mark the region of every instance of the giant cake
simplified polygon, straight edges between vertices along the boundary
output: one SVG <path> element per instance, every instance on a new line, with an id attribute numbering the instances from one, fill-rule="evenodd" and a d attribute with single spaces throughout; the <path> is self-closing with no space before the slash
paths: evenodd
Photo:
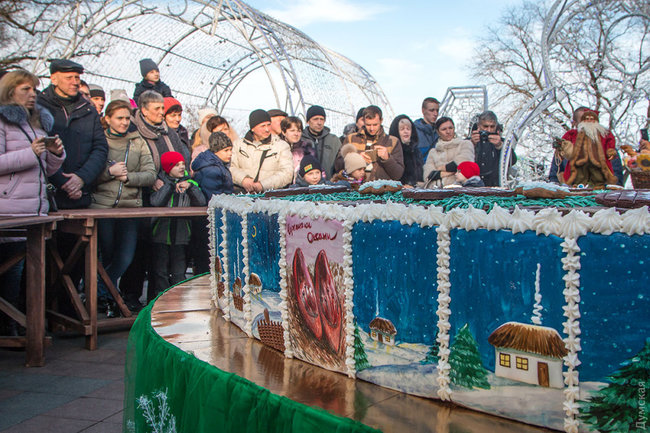
<path id="1" fill-rule="evenodd" d="M 650 292 L 649 281 L 650 215 L 647 206 L 628 209 L 601 206 L 593 194 L 554 200 L 530 200 L 523 196 L 481 197 L 456 194 L 436 201 L 430 190 L 423 195 L 402 191 L 367 197 L 355 192 L 279 197 L 215 195 L 210 202 L 213 301 L 219 313 L 253 337 L 289 356 L 356 378 L 415 395 L 452 402 L 476 410 L 532 424 L 567 431 L 628 431 L 629 420 L 647 421 L 648 405 L 639 405 L 638 388 L 647 384 L 650 361 Z"/>

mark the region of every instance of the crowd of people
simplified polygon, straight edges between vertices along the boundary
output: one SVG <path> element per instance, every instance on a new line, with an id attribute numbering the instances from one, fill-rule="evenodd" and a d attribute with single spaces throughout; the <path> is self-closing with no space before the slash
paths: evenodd
<path id="1" fill-rule="evenodd" d="M 249 129 L 240 138 L 226 119 L 209 106 L 199 110 L 199 127 L 191 134 L 183 125 L 183 105 L 162 80 L 159 68 L 150 58 L 139 61 L 143 80 L 137 84 L 132 98 L 121 88 L 107 92 L 99 86 L 82 81 L 83 66 L 73 61 L 59 59 L 50 61 L 50 86 L 38 91 L 39 78 L 24 70 L 5 71 L 0 81 L 0 216 L 45 215 L 54 205 L 61 209 L 157 206 L 204 206 L 214 194 L 259 193 L 272 189 L 338 183 L 357 189 L 362 182 L 381 180 L 401 181 L 406 187 L 485 186 L 499 186 L 499 162 L 503 145 L 502 128 L 494 112 L 480 113 L 468 137 L 458 136 L 453 119 L 438 116 L 440 101 L 427 96 L 421 104 L 422 118 L 413 121 L 405 114 L 394 117 L 386 134 L 382 108 L 372 105 L 359 109 L 355 122 L 346 126 L 341 137 L 327 128 L 327 111 L 319 105 L 310 106 L 303 120 L 278 109 L 253 109 L 248 118 Z M 145 271 L 149 274 L 148 299 L 184 278 L 189 259 L 196 273 L 208 272 L 208 233 L 203 220 L 161 217 L 151 221 L 135 219 L 99 219 L 100 259 L 112 283 L 120 288 L 129 308 L 139 310 Z M 551 175 L 552 180 L 588 182 L 594 179 L 613 183 L 616 166 L 610 143 L 603 144 L 603 158 L 591 162 L 599 170 L 583 169 L 582 159 L 596 148 L 584 143 L 579 123 L 575 134 L 564 137 L 576 147 L 564 150 Z M 2 296 L 14 304 L 18 304 L 21 262 L 1 277 Z M 24 238 L 1 238 L 0 261 L 25 248 Z M 103 281 L 98 282 L 100 306 L 110 317 L 116 309 Z M 62 235 L 58 245 L 72 249 L 71 240 Z M 511 163 L 517 163 L 513 152 Z"/>

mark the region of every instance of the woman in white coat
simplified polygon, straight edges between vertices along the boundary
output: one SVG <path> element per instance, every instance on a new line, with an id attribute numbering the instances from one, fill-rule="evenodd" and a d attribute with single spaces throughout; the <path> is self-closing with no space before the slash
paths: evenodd
<path id="1" fill-rule="evenodd" d="M 435 127 L 439 135 L 439 139 L 436 144 L 436 146 L 429 151 L 423 171 L 424 178 L 427 186 L 445 186 L 455 183 L 455 174 L 457 170 L 457 165 L 465 161 L 474 161 L 474 145 L 468 140 L 457 138 L 455 132 L 455 126 L 452 119 L 448 117 L 442 117 L 437 120 Z"/>

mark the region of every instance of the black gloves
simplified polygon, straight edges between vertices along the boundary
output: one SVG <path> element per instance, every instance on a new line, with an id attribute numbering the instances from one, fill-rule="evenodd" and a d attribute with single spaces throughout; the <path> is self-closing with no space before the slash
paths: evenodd
<path id="1" fill-rule="evenodd" d="M 428 176 L 428 180 L 431 181 L 441 180 L 441 172 L 437 170 L 434 170 L 430 172 Z"/>
<path id="2" fill-rule="evenodd" d="M 445 165 L 445 171 L 454 173 L 455 172 L 457 171 L 457 164 L 453 161 Z"/>

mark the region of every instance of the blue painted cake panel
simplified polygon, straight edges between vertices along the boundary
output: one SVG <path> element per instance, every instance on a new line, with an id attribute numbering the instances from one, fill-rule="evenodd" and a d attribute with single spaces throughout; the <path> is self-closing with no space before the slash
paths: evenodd
<path id="1" fill-rule="evenodd" d="M 616 233 L 609 236 L 590 234 L 577 240 L 581 251 L 581 263 L 580 278 L 581 286 L 580 319 L 582 352 L 578 355 L 582 363 L 579 368 L 581 380 L 602 380 L 619 368 L 621 363 L 635 356 L 644 346 L 646 338 L 650 337 L 650 270 L 647 262 L 650 257 L 650 237 Z"/>
<path id="2" fill-rule="evenodd" d="M 223 228 L 222 220 L 222 216 L 223 216 L 221 208 L 214 208 L 214 215 L 215 216 L 214 223 L 214 228 L 215 240 L 214 245 L 210 247 L 213 248 L 212 253 L 217 257 L 222 259 L 221 248 L 221 242 L 223 241 L 222 226 Z"/>
<path id="3" fill-rule="evenodd" d="M 555 236 L 539 236 L 531 231 L 513 234 L 509 231 L 490 231 L 483 229 L 472 231 L 456 229 L 450 231 L 450 249 L 451 317 L 450 344 L 452 344 L 457 333 L 466 323 L 477 342 L 483 365 L 494 372 L 495 354 L 494 347 L 488 343 L 488 337 L 498 327 L 507 322 L 531 323 L 535 302 L 534 298 L 538 263 L 539 267 L 539 288 L 541 296 L 541 325 L 556 329 L 562 336 L 564 316 L 562 308 L 565 304 L 562 262 L 563 253 L 560 245 L 563 240 Z"/>
<path id="4" fill-rule="evenodd" d="M 274 292 L 280 292 L 280 286 L 279 264 L 280 254 L 280 236 L 277 215 L 269 215 L 265 213 L 250 213 L 248 216 L 248 231 L 249 271 L 258 275 L 262 283 L 263 290 L 268 290 Z"/>
<path id="5" fill-rule="evenodd" d="M 354 290 L 354 314 L 360 330 L 369 333 L 369 323 L 377 316 L 391 321 L 397 328 L 396 341 L 428 345 L 432 344 L 437 327 L 437 267 L 436 263 L 437 245 L 437 234 L 435 228 L 403 225 L 396 221 L 381 222 L 377 221 L 370 223 L 358 223 L 354 225 L 352 235 Z"/>
<path id="6" fill-rule="evenodd" d="M 227 238 L 228 264 L 228 269 L 229 279 L 231 286 L 229 289 L 232 289 L 232 285 L 237 277 L 239 277 L 243 285 L 244 279 L 243 269 L 244 265 L 243 261 L 242 234 L 242 217 L 239 215 L 228 211 L 226 214 Z"/>

